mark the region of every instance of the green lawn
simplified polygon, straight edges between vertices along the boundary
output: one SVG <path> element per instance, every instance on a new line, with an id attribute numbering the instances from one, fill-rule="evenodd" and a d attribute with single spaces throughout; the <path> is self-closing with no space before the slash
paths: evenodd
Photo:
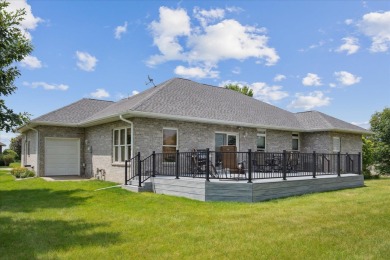
<path id="1" fill-rule="evenodd" d="M 110 186 L 115 184 L 101 181 L 69 182 L 47 182 L 38 178 L 16 181 L 12 176 L 0 171 L 0 259 L 191 259 L 377 259 L 390 259 L 390 179 L 372 180 L 366 182 L 366 187 L 326 193 L 314 194 L 253 204 L 237 203 L 208 203 L 149 193 L 133 193 L 117 188 L 95 191 L 96 189 Z"/>

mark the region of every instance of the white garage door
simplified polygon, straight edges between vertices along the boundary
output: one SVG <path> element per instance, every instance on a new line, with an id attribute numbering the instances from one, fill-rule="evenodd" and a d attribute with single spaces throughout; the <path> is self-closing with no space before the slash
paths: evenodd
<path id="1" fill-rule="evenodd" d="M 45 176 L 71 175 L 80 175 L 80 140 L 72 138 L 45 138 Z"/>

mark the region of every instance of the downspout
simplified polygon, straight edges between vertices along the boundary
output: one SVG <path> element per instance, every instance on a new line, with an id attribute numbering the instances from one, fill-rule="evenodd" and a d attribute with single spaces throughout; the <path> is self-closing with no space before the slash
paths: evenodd
<path id="1" fill-rule="evenodd" d="M 130 124 L 131 128 L 131 153 L 130 158 L 133 158 L 134 150 L 133 152 L 134 148 L 134 133 L 133 122 L 126 119 L 124 119 L 122 114 L 119 115 L 120 120 L 126 123 Z"/>
<path id="2" fill-rule="evenodd" d="M 39 147 L 39 133 L 37 129 L 30 127 L 27 126 L 28 129 L 35 131 L 37 136 L 36 139 L 36 147 L 37 161 L 36 170 L 37 176 L 40 176 L 39 169 L 40 159 L 39 161 L 40 156 Z M 27 138 L 27 135 L 26 136 Z"/>

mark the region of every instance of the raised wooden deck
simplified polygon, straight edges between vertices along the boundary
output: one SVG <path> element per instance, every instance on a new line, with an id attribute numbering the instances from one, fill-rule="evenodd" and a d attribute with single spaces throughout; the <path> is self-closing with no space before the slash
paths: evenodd
<path id="1" fill-rule="evenodd" d="M 203 201 L 226 201 L 249 202 L 256 202 L 285 197 L 295 196 L 304 194 L 360 187 L 364 186 L 364 179 L 362 175 L 352 174 L 342 174 L 341 177 L 334 175 L 324 175 L 313 178 L 309 176 L 289 178 L 288 180 L 276 179 L 262 179 L 254 180 L 253 183 L 248 183 L 247 180 L 227 180 L 211 179 L 210 182 L 200 178 L 190 178 L 182 177 L 176 180 L 174 176 L 158 176 L 150 179 L 150 184 L 148 185 L 153 192 L 160 194 L 164 194 L 183 197 Z"/>

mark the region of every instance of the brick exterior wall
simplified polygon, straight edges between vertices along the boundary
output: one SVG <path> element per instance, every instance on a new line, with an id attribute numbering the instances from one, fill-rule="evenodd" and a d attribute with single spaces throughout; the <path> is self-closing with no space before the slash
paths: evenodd
<path id="1" fill-rule="evenodd" d="M 256 150 L 257 129 L 224 125 L 217 125 L 178 121 L 143 118 L 130 118 L 134 125 L 133 134 L 133 153 L 140 152 L 143 159 L 154 151 L 158 153 L 162 152 L 162 128 L 173 128 L 178 129 L 178 150 L 185 152 L 190 151 L 194 148 L 215 150 L 215 132 L 237 133 L 239 137 L 239 151 Z M 37 127 L 39 134 L 39 175 L 44 177 L 45 137 L 80 138 L 80 174 L 87 177 L 95 177 L 97 168 L 105 170 L 106 174 L 105 180 L 120 183 L 124 183 L 124 164 L 112 163 L 113 145 L 113 129 L 131 127 L 128 123 L 119 120 L 114 122 L 86 128 L 78 128 L 43 126 Z M 333 136 L 341 137 L 341 152 L 356 153 L 361 152 L 362 146 L 361 135 L 329 132 L 319 132 L 315 133 L 300 133 L 300 152 L 331 153 L 333 148 Z M 266 130 L 266 152 L 279 152 L 292 149 L 292 131 Z M 36 168 L 37 160 L 35 143 L 36 133 L 30 130 L 24 133 L 30 143 L 30 155 L 25 161 Z"/>
<path id="2" fill-rule="evenodd" d="M 331 137 L 329 132 L 316 132 L 312 133 L 301 133 L 301 152 L 306 153 L 312 153 L 314 150 L 318 153 L 332 153 L 333 148 L 332 137 Z"/>
<path id="3" fill-rule="evenodd" d="M 45 176 L 45 137 L 64 138 L 76 138 L 80 139 L 80 175 L 85 176 L 83 164 L 85 163 L 83 154 L 84 150 L 84 129 L 82 128 L 65 127 L 49 126 L 40 126 L 35 128 L 39 131 L 39 176 Z"/>
<path id="4" fill-rule="evenodd" d="M 309 153 L 315 151 L 318 153 L 333 153 L 333 137 L 339 137 L 341 144 L 341 153 L 349 153 L 354 154 L 362 152 L 362 144 L 361 135 L 357 134 L 342 133 L 332 132 L 317 132 L 313 133 L 301 133 L 301 152 L 305 153 Z"/>
<path id="5" fill-rule="evenodd" d="M 292 132 L 290 131 L 269 130 L 268 130 L 266 132 L 266 152 L 281 152 L 284 150 L 288 150 L 288 151 L 292 149 Z"/>
<path id="6" fill-rule="evenodd" d="M 37 170 L 37 164 L 38 160 L 37 151 L 37 146 L 36 139 L 37 141 L 37 136 L 36 132 L 32 130 L 28 130 L 23 134 L 22 143 L 21 160 L 21 164 L 22 166 L 27 165 L 31 165 L 36 173 Z M 26 151 L 25 148 L 26 150 L 25 144 L 26 142 L 30 144 L 30 149 Z"/>
<path id="7" fill-rule="evenodd" d="M 173 128 L 178 129 L 178 148 L 180 151 L 187 152 L 193 149 L 201 149 L 210 148 L 210 150 L 215 150 L 215 133 L 220 132 L 237 133 L 239 136 L 239 151 L 246 151 L 249 149 L 256 150 L 256 129 L 250 128 L 237 127 L 186 122 L 169 120 L 164 120 L 141 118 L 133 118 L 134 128 L 134 137 L 135 151 L 140 151 L 141 154 L 150 155 L 153 150 L 158 153 L 162 152 L 163 138 L 162 128 Z"/>
<path id="8" fill-rule="evenodd" d="M 127 128 L 131 126 L 123 121 L 118 121 L 116 122 L 86 128 L 85 133 L 85 138 L 87 141 L 87 146 L 84 152 L 85 161 L 86 165 L 85 172 L 86 176 L 90 177 L 94 177 L 97 173 L 97 169 L 103 169 L 106 173 L 105 180 L 120 183 L 124 183 L 125 176 L 124 175 L 124 164 L 113 164 L 112 160 L 113 148 L 113 139 L 112 134 L 114 129 L 119 128 Z"/>

